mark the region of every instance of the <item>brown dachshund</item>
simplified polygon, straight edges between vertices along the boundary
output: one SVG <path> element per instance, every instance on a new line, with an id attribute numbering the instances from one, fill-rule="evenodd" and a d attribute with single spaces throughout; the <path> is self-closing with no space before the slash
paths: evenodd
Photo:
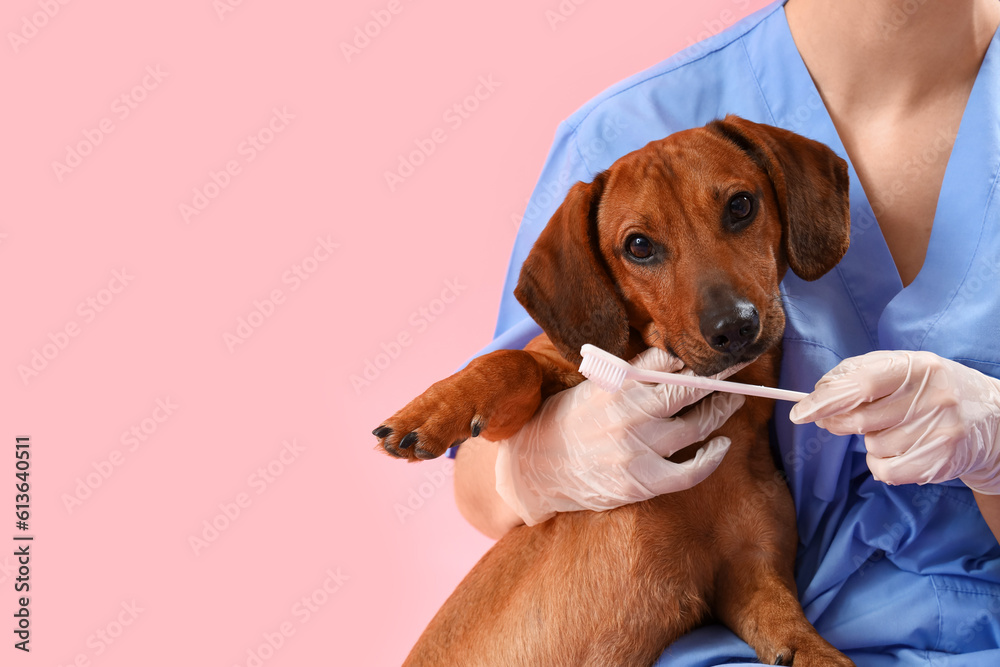
<path id="1" fill-rule="evenodd" d="M 431 387 L 374 431 L 386 453 L 411 460 L 433 458 L 467 437 L 509 438 L 527 422 L 546 397 L 579 383 L 580 347 L 589 342 L 626 359 L 653 345 L 673 353 L 697 374 L 710 375 L 739 363 L 755 360 L 732 379 L 776 387 L 785 318 L 778 285 L 788 267 L 805 280 L 818 279 L 841 259 L 850 241 L 847 164 L 823 145 L 787 131 L 731 117 L 669 136 L 623 157 L 589 183 L 576 183 L 539 237 L 522 268 L 515 295 L 545 332 L 521 351 L 496 351 L 472 361 L 464 370 Z M 797 538 L 792 499 L 770 453 L 768 425 L 774 401 L 750 398 L 714 435 L 727 435 L 733 443 L 716 471 L 694 488 L 604 512 L 565 512 L 539 525 L 513 528 L 478 562 L 432 620 L 407 659 L 405 666 L 543 665 L 648 666 L 680 635 L 711 619 L 723 623 L 754 648 L 761 662 L 801 667 L 854 665 L 816 633 L 805 617 L 796 596 L 793 569 Z M 674 460 L 692 456 L 693 445 Z"/>

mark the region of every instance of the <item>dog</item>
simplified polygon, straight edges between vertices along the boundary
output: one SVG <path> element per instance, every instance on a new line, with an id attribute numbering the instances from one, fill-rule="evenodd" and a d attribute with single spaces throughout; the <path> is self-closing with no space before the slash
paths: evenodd
<path id="1" fill-rule="evenodd" d="M 785 317 L 778 285 L 789 268 L 804 280 L 815 280 L 833 268 L 848 249 L 850 227 L 847 164 L 826 146 L 790 132 L 732 116 L 677 133 L 623 156 L 589 183 L 576 183 L 541 233 L 522 267 L 515 295 L 544 332 L 521 350 L 501 350 L 474 359 L 465 369 L 434 385 L 374 430 L 380 449 L 397 458 L 432 459 L 470 436 L 500 441 L 519 431 L 547 397 L 582 382 L 578 368 L 581 344 L 591 343 L 627 360 L 652 345 L 674 354 L 698 375 L 709 375 L 751 360 L 731 380 L 776 387 Z M 513 528 L 482 557 L 431 621 L 404 663 L 406 667 L 498 665 L 649 666 L 677 637 L 712 619 L 723 624 L 748 643 L 764 664 L 839 667 L 855 664 L 817 634 L 797 601 L 793 570 L 797 541 L 793 501 L 770 451 L 768 425 L 774 401 L 750 397 L 712 436 L 727 435 L 733 443 L 715 472 L 693 488 L 603 512 L 564 512 L 539 525 Z M 675 459 L 690 458 L 697 444 Z"/>

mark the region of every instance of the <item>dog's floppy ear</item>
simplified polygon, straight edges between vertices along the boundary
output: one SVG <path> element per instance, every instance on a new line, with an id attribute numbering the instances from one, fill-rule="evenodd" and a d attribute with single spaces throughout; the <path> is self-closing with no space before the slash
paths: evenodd
<path id="1" fill-rule="evenodd" d="M 597 228 L 597 210 L 607 176 L 602 172 L 590 183 L 576 183 L 539 236 L 522 267 L 514 294 L 530 315 L 542 328 L 563 355 L 571 361 L 579 362 L 581 345 L 590 343 L 618 356 L 625 356 L 629 335 L 627 316 L 624 305 L 614 286 L 600 252 Z"/>
<path id="2" fill-rule="evenodd" d="M 850 238 L 849 180 L 846 162 L 825 145 L 780 128 L 752 122 L 729 114 L 724 120 L 711 122 L 708 127 L 734 143 L 751 156 L 767 173 L 774 186 L 783 228 L 784 247 L 789 267 L 804 280 L 815 280 L 833 268 L 847 251 Z"/>

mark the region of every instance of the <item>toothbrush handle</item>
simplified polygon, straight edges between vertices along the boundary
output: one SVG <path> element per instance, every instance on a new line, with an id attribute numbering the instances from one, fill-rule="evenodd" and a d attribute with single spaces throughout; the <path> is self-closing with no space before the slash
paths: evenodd
<path id="1" fill-rule="evenodd" d="M 753 385 L 713 379 L 705 377 L 631 368 L 628 372 L 628 377 L 634 380 L 708 389 L 718 391 L 796 402 L 805 397 L 806 393 L 757 385 Z"/>

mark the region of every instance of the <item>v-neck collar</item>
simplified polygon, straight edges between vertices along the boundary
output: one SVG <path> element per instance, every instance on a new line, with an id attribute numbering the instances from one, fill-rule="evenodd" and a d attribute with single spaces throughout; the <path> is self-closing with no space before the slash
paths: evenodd
<path id="1" fill-rule="evenodd" d="M 989 203 L 995 192 L 1000 165 L 1000 29 L 994 35 L 982 63 L 961 120 L 958 133 L 946 167 L 924 264 L 912 283 L 900 292 L 889 302 L 880 322 L 879 337 L 882 347 L 920 348 L 930 329 L 937 323 L 966 280 L 986 228 Z"/>
<path id="2" fill-rule="evenodd" d="M 853 300 L 873 348 L 919 348 L 927 333 L 956 294 L 970 266 L 984 228 L 986 207 L 996 181 L 1000 150 L 1000 31 L 993 37 L 968 100 L 944 176 L 924 265 L 910 285 L 904 288 L 870 204 L 830 116 L 795 44 L 782 6 L 756 28 L 765 31 L 759 39 L 743 41 L 774 124 L 821 141 L 847 160 L 849 168 L 852 228 L 850 249 L 836 270 Z"/>

